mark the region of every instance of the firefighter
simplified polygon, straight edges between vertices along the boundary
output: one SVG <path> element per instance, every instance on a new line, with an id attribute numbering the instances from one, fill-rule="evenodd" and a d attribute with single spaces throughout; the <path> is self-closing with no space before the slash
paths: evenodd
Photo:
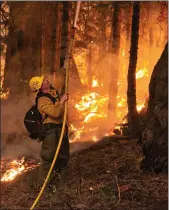
<path id="1" fill-rule="evenodd" d="M 41 156 L 42 160 L 41 164 L 39 168 L 38 176 L 36 185 L 38 188 L 43 184 L 49 170 L 55 154 L 57 148 L 61 133 L 62 127 L 62 123 L 64 111 L 64 104 L 68 99 L 68 94 L 65 94 L 60 98 L 57 91 L 53 88 L 47 79 L 42 76 L 40 77 L 34 77 L 30 80 L 29 85 L 33 92 L 37 92 L 37 96 L 44 94 L 40 98 L 38 98 L 37 104 L 38 109 L 41 114 L 43 118 L 43 135 L 41 152 Z M 48 186 L 52 186 L 52 181 L 57 174 L 57 178 L 58 177 L 65 172 L 65 174 L 67 169 L 69 158 L 69 147 L 68 132 L 68 128 L 66 125 L 62 142 L 56 162 L 54 168 L 53 172 L 50 177 Z M 50 98 L 45 95 L 46 94 L 51 94 L 49 95 L 56 99 L 54 103 Z M 56 182 L 53 186 L 57 186 Z"/>

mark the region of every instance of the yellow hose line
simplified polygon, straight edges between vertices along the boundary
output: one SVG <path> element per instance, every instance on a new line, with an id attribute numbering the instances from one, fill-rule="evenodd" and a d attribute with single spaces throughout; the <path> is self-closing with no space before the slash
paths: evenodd
<path id="1" fill-rule="evenodd" d="M 34 209 L 34 208 L 37 204 L 37 203 L 39 200 L 43 192 L 48 181 L 54 166 L 55 162 L 56 162 L 57 158 L 59 152 L 63 137 L 65 128 L 67 115 L 68 107 L 68 101 L 66 101 L 65 104 L 64 115 L 62 129 L 58 145 L 57 149 L 55 153 L 55 155 L 50 168 L 48 172 L 47 176 L 41 189 L 36 199 L 30 209 L 30 210 Z M 69 61 L 68 62 L 66 70 L 66 74 L 65 89 L 65 93 L 68 93 L 68 89 L 69 75 L 68 76 L 69 72 Z M 73 45 L 73 37 L 70 42 L 69 54 L 68 59 L 69 60 L 71 50 L 71 49 Z"/>

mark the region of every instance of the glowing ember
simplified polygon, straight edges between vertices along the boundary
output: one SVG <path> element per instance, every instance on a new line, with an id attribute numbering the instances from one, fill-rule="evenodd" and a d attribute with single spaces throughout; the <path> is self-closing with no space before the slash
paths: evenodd
<path id="1" fill-rule="evenodd" d="M 95 77 L 92 81 L 92 87 L 98 87 L 99 85 L 98 80 L 96 80 Z"/>
<path id="2" fill-rule="evenodd" d="M 0 98 L 3 99 L 7 99 L 9 95 L 10 90 L 8 88 L 6 92 L 7 93 L 5 93 L 1 91 L 0 94 Z"/>
<path id="3" fill-rule="evenodd" d="M 146 68 L 142 68 L 144 69 L 139 69 L 141 70 L 137 71 L 136 75 L 136 79 L 139 79 L 143 77 L 148 77 L 149 75 L 148 74 L 148 70 Z"/>
<path id="4" fill-rule="evenodd" d="M 124 124 L 128 122 L 126 117 L 125 119 L 124 117 L 122 124 Z"/>
<path id="5" fill-rule="evenodd" d="M 143 109 L 145 105 L 143 104 L 139 104 L 141 105 L 137 105 L 137 107 L 136 107 L 138 112 L 139 112 Z"/>
<path id="6" fill-rule="evenodd" d="M 116 124 L 115 129 L 120 130 L 121 128 L 118 124 L 117 126 Z"/>
<path id="7" fill-rule="evenodd" d="M 92 140 L 96 142 L 98 141 L 98 139 L 95 135 Z"/>

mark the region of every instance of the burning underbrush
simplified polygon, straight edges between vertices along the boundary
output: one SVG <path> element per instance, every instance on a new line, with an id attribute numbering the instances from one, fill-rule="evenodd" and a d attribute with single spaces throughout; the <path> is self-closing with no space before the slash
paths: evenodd
<path id="1" fill-rule="evenodd" d="M 76 144 L 78 150 L 83 148 L 86 142 L 95 143 L 101 139 L 105 137 L 116 135 L 120 135 L 124 134 L 121 127 L 127 126 L 127 118 L 124 119 L 127 113 L 126 85 L 126 66 L 123 66 L 122 73 L 119 77 L 118 86 L 117 104 L 116 119 L 109 119 L 108 113 L 109 93 L 105 86 L 105 81 L 100 81 L 96 74 L 92 76 L 91 82 L 91 86 L 85 86 L 82 91 L 77 91 L 72 95 L 70 92 L 69 107 L 69 114 L 68 118 L 69 130 L 69 139 L 71 144 Z M 34 164 L 30 165 L 27 161 L 27 156 L 23 156 L 20 158 L 11 160 L 5 159 L 0 160 L 3 167 L 1 182 L 14 180 L 17 175 L 22 173 L 34 167 Z M 2 116 L 3 118 L 7 120 L 8 126 L 4 123 L 4 129 L 14 127 L 14 133 L 16 129 L 25 132 L 23 127 L 23 119 L 24 115 L 28 109 L 27 107 L 30 103 L 31 99 L 26 99 L 30 101 L 26 103 L 24 98 L 22 103 L 18 104 L 18 106 L 6 109 L 6 115 Z M 136 76 L 138 83 L 143 80 L 149 81 L 149 76 L 148 69 L 144 66 L 143 68 L 137 69 Z M 145 106 L 145 101 L 146 97 L 142 93 L 143 91 L 139 89 L 141 93 L 137 98 L 137 109 L 139 113 Z M 6 100 L 10 92 L 8 89 L 6 92 L 1 91 L 1 99 Z M 17 107 L 23 107 L 22 112 L 18 113 Z M 9 120 L 9 116 L 14 120 Z M 122 54 L 123 59 L 126 58 Z M 80 146 L 77 146 L 78 142 Z M 77 148 L 72 150 L 75 151 Z M 24 104 L 27 103 L 27 106 Z"/>
<path id="2" fill-rule="evenodd" d="M 105 135 L 109 135 L 107 134 L 109 128 L 108 123 L 105 127 L 105 122 L 107 122 L 107 108 L 108 96 L 104 96 L 100 95 L 96 92 L 89 92 L 89 91 L 83 95 L 79 100 L 79 104 L 77 99 L 73 99 L 71 103 L 69 104 L 75 104 L 75 106 L 73 107 L 75 115 L 74 116 L 70 116 L 69 133 L 70 142 L 81 141 L 89 140 L 93 140 L 94 142 L 98 140 Z M 71 109 L 70 112 L 71 114 Z"/>
<path id="3" fill-rule="evenodd" d="M 107 110 L 108 104 L 108 94 L 103 94 L 100 90 L 102 89 L 102 85 L 99 86 L 98 80 L 95 77 L 92 82 L 92 88 L 83 92 L 83 95 L 81 92 L 77 93 L 74 97 L 70 97 L 69 106 L 69 137 L 70 143 L 79 143 L 79 145 L 74 151 L 84 147 L 80 145 L 82 142 L 90 141 L 90 144 L 94 143 L 107 136 L 111 136 L 115 134 L 114 130 L 120 130 L 121 128 L 118 123 L 124 124 L 128 122 L 122 119 L 127 112 L 127 108 L 126 101 L 123 97 L 117 95 L 117 124 L 113 124 L 111 120 L 110 122 L 107 115 L 108 109 Z M 16 159 L 11 160 L 7 159 L 2 159 L 1 162 L 2 167 L 1 174 L 2 174 L 1 181 L 5 182 L 13 180 L 18 175 L 32 168 L 34 168 L 34 164 L 30 164 L 32 160 L 28 161 L 25 155 L 23 157 Z M 137 108 L 139 112 L 144 106 L 144 104 L 139 104 Z M 22 124 L 17 122 L 16 125 L 20 125 Z M 143 76 L 139 72 L 139 77 Z M 118 133 L 115 133 L 121 135 L 122 132 Z M 22 138 L 20 142 L 22 144 Z M 12 142 L 15 144 L 17 142 Z M 37 166 L 37 162 L 35 165 Z"/>
<path id="4" fill-rule="evenodd" d="M 17 177 L 15 176 L 17 176 L 22 173 L 33 169 L 39 165 L 39 159 L 35 159 L 34 157 L 29 158 L 21 157 L 23 158 L 18 158 L 13 160 L 1 157 L 1 182 L 7 182 L 11 181 Z"/>

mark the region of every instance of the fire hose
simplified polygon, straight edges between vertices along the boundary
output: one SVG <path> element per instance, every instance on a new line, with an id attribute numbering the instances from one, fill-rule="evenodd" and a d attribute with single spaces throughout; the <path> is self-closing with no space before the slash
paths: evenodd
<path id="1" fill-rule="evenodd" d="M 34 208 L 37 204 L 44 190 L 49 179 L 54 166 L 57 159 L 60 148 L 62 141 L 64 133 L 66 122 L 67 115 L 68 109 L 68 102 L 66 101 L 65 103 L 64 114 L 62 128 L 60 137 L 58 145 L 53 159 L 52 163 L 45 180 L 41 189 L 38 195 L 30 209 L 30 210 L 34 209 Z M 68 89 L 69 75 L 69 63 L 70 55 L 72 50 L 74 38 L 74 34 L 76 26 L 76 24 L 78 17 L 80 9 L 80 1 L 77 2 L 75 17 L 74 19 L 73 30 L 72 36 L 70 41 L 70 45 L 68 51 L 68 55 L 67 57 L 68 61 L 66 67 L 66 71 L 65 88 L 65 93 L 68 93 Z"/>

